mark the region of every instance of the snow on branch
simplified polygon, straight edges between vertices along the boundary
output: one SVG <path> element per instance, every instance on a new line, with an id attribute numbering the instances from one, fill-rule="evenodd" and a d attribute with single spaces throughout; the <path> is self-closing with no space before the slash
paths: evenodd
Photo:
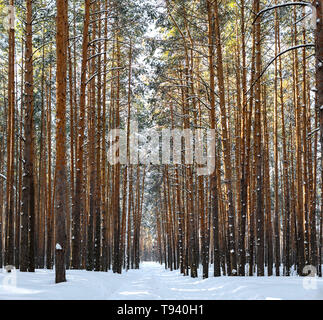
<path id="1" fill-rule="evenodd" d="M 263 14 L 268 11 L 275 10 L 273 9 L 284 7 L 296 5 L 304 6 L 308 6 L 312 7 L 312 4 L 309 2 L 305 2 L 301 1 L 303 2 L 289 2 L 281 4 L 276 5 L 271 7 L 266 8 L 262 10 L 257 13 L 255 18 L 252 24 L 254 24 L 259 17 Z"/>
<path id="2" fill-rule="evenodd" d="M 309 133 L 308 134 L 307 140 L 309 140 L 313 134 L 314 134 L 320 130 L 320 127 L 317 128 L 313 130 Z"/>
<path id="3" fill-rule="evenodd" d="M 0 178 L 5 179 L 3 180 L 7 180 L 7 177 L 4 175 L 0 173 Z M 15 191 L 16 189 L 16 187 L 14 186 L 12 186 Z"/>
<path id="4" fill-rule="evenodd" d="M 270 61 L 262 71 L 259 76 L 255 80 L 247 92 L 248 94 L 250 91 L 257 82 L 264 74 L 272 63 L 278 58 L 282 55 L 290 51 L 300 49 L 298 48 L 302 48 L 315 47 L 315 44 L 311 43 L 307 44 L 303 44 L 291 47 L 283 51 L 278 54 L 273 58 Z"/>

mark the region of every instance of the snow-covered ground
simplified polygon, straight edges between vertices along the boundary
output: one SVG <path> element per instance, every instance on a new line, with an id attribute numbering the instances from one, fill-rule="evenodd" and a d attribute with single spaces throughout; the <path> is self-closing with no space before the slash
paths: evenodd
<path id="1" fill-rule="evenodd" d="M 67 283 L 55 284 L 54 280 L 55 276 L 53 270 L 38 270 L 34 273 L 22 273 L 18 271 L 9 274 L 0 269 L 0 300 L 7 299 L 63 299 L 130 300 L 151 300 L 158 299 L 162 300 L 191 299 L 201 300 L 206 299 L 216 300 L 223 299 L 323 299 L 323 279 L 311 277 L 302 278 L 298 277 L 225 277 L 216 278 L 212 277 L 207 279 L 184 277 L 177 271 L 170 272 L 160 265 L 153 262 L 143 262 L 140 270 L 131 270 L 120 275 L 111 273 L 67 270 Z"/>

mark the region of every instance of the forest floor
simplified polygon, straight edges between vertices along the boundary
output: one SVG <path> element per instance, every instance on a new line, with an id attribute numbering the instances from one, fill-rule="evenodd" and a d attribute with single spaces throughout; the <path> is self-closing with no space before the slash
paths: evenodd
<path id="1" fill-rule="evenodd" d="M 238 299 L 323 299 L 323 279 L 311 277 L 302 278 L 294 276 L 290 277 L 223 277 L 217 278 L 211 277 L 207 279 L 184 277 L 177 271 L 172 271 L 165 270 L 164 266 L 154 262 L 143 262 L 140 270 L 129 270 L 121 275 L 110 272 L 92 272 L 80 270 L 67 270 L 67 282 L 59 284 L 54 283 L 54 270 L 38 270 L 34 273 L 22 273 L 18 271 L 9 274 L 0 269 L 0 300 L 9 299 L 15 300 L 20 299 L 72 300 L 76 299 L 115 300 L 162 300 L 181 299 L 188 300 L 193 299 L 200 300 L 207 299 L 214 300 L 221 299 L 225 300 Z"/>

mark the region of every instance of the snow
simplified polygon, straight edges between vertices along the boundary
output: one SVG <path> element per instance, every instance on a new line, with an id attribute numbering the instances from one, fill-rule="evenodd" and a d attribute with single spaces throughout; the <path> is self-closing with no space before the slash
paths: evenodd
<path id="1" fill-rule="evenodd" d="M 9 274 L 0 269 L 0 299 L 23 300 L 35 299 L 46 300 L 83 300 L 87 299 L 100 300 L 165 300 L 170 299 L 179 300 L 202 300 L 206 299 L 215 300 L 227 300 L 238 299 L 247 300 L 252 299 L 269 300 L 292 299 L 312 299 L 319 300 L 323 299 L 323 279 L 314 277 L 241 277 L 220 277 L 214 278 L 210 268 L 210 278 L 206 279 L 198 278 L 184 277 L 177 271 L 172 271 L 165 270 L 164 266 L 154 262 L 143 262 L 140 270 L 124 271 L 122 275 L 110 272 L 91 272 L 83 270 L 67 270 L 67 282 L 54 284 L 54 270 L 38 270 L 34 273 L 24 273 L 14 270 Z"/>
<path id="2" fill-rule="evenodd" d="M 56 243 L 56 250 L 62 250 L 62 248 L 60 244 L 58 243 Z"/>
<path id="3" fill-rule="evenodd" d="M 5 180 L 6 180 L 6 176 L 5 176 L 2 174 L 0 174 L 0 177 L 4 179 Z"/>

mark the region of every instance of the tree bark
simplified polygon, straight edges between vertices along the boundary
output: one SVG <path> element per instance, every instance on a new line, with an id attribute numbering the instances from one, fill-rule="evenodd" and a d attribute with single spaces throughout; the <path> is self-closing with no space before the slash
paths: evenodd
<path id="1" fill-rule="evenodd" d="M 55 242 L 55 283 L 66 282 L 66 264 L 65 260 L 66 246 L 66 217 L 68 213 L 68 208 L 66 200 L 67 177 L 66 172 L 66 95 L 67 57 L 67 41 L 66 28 L 68 19 L 67 14 L 67 0 L 57 0 L 56 3 L 57 8 L 56 29 L 56 52 L 57 58 L 56 81 L 56 99 L 57 103 L 56 110 L 56 177 L 57 181 L 56 188 L 55 217 L 55 233 L 56 237 Z"/>

